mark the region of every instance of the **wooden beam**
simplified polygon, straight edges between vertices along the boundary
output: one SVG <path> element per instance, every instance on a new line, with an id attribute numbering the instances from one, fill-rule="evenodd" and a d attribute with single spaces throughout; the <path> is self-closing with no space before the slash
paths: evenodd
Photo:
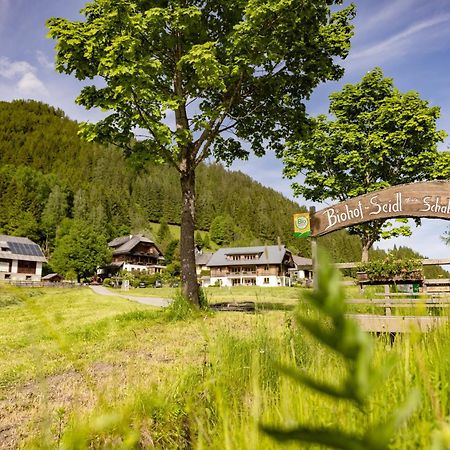
<path id="1" fill-rule="evenodd" d="M 363 331 L 372 332 L 384 332 L 388 333 L 405 332 L 426 332 L 437 326 L 444 324 L 448 322 L 448 317 L 418 316 L 389 316 L 377 315 L 355 314 L 348 314 L 347 316 L 357 322 Z"/>

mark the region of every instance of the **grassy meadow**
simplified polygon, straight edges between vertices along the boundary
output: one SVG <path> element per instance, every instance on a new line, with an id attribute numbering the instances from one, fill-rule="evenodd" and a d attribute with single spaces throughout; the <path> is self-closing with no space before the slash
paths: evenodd
<path id="1" fill-rule="evenodd" d="M 444 327 L 427 334 L 397 336 L 392 347 L 386 336 L 374 337 L 375 350 L 372 362 L 375 367 L 392 358 L 394 364 L 385 382 L 377 387 L 365 408 L 361 409 L 344 400 L 335 401 L 287 377 L 278 370 L 279 363 L 299 367 L 320 381 L 339 382 L 347 371 L 346 363 L 308 335 L 296 322 L 296 314 L 311 316 L 311 308 L 303 306 L 300 312 L 283 308 L 271 308 L 255 313 L 210 313 L 194 314 L 184 320 L 177 320 L 180 312 L 175 309 L 161 310 L 115 297 L 100 297 L 88 289 L 20 289 L 0 286 L 0 448 L 47 449 L 130 448 L 187 449 L 257 449 L 300 448 L 298 443 L 289 441 L 280 444 L 260 431 L 260 424 L 295 426 L 299 424 L 336 427 L 357 434 L 370 425 L 389 420 L 390 413 L 403 402 L 414 387 L 420 391 L 420 403 L 406 423 L 394 436 L 391 449 L 448 448 L 450 401 L 450 328 Z M 293 288 L 266 290 L 239 288 L 235 290 L 208 290 L 209 301 L 247 300 L 294 305 L 304 291 Z M 321 448 L 303 444 L 302 448 Z"/>

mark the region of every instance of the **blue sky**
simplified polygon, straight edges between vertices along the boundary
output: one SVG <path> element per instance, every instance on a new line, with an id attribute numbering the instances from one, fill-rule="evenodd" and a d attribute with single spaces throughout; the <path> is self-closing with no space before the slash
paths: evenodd
<path id="1" fill-rule="evenodd" d="M 396 86 L 402 91 L 417 90 L 422 98 L 441 108 L 441 118 L 438 123 L 439 128 L 450 134 L 450 14 L 450 0 L 371 0 L 357 1 L 357 16 L 354 22 L 355 32 L 349 57 L 342 63 L 346 70 L 342 80 L 319 86 L 308 103 L 308 114 L 328 113 L 328 95 L 341 88 L 344 83 L 357 83 L 366 72 L 377 66 L 382 68 L 386 76 L 392 77 Z M 50 17 L 63 17 L 76 19 L 85 2 L 81 0 L 0 0 L 0 99 L 34 98 L 61 108 L 73 119 L 95 121 L 101 116 L 99 112 L 85 110 L 73 103 L 82 85 L 72 77 L 55 73 L 53 66 L 53 41 L 46 38 L 45 20 Z M 385 241 L 375 245 L 387 248 L 397 245 L 408 245 L 428 257 L 450 257 L 450 247 L 445 246 L 440 238 L 450 222 L 429 219 L 423 221 L 422 227 L 415 229 L 412 237 Z M 292 197 L 289 181 L 282 178 L 282 163 L 270 154 L 265 157 L 236 162 L 232 167 L 248 174 L 261 183 Z M 450 140 L 439 147 L 447 151 Z M 301 199 L 296 200 L 301 204 L 306 203 Z"/>

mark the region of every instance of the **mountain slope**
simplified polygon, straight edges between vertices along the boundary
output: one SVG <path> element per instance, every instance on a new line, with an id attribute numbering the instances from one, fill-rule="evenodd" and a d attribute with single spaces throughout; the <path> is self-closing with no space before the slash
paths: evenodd
<path id="1" fill-rule="evenodd" d="M 67 118 L 62 111 L 36 101 L 17 101 L 9 103 L 0 101 L 0 187 L 3 193 L 0 208 L 0 232 L 28 236 L 51 249 L 57 230 L 64 218 L 84 220 L 93 224 L 109 239 L 122 234 L 149 229 L 149 222 L 180 223 L 180 191 L 177 171 L 167 166 L 157 166 L 149 162 L 136 164 L 136 157 L 127 160 L 119 149 L 84 142 L 77 136 L 78 124 Z M 243 173 L 230 171 L 218 164 L 200 166 L 197 175 L 197 228 L 207 231 L 218 216 L 232 217 L 234 244 L 247 245 L 262 243 L 276 243 L 278 238 L 296 252 L 309 255 L 309 242 L 292 237 L 292 214 L 302 208 L 272 189 L 262 186 Z M 348 260 L 358 258 L 358 242 L 346 233 L 341 233 L 327 239 L 327 246 L 338 259 L 341 254 Z"/>

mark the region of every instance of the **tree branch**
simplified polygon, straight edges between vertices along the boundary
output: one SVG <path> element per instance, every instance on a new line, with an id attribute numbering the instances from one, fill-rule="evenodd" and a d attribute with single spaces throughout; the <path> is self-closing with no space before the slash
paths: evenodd
<path id="1" fill-rule="evenodd" d="M 243 73 L 241 74 L 238 81 L 237 81 L 232 94 L 225 106 L 225 108 L 217 118 L 210 121 L 203 131 L 199 139 L 195 142 L 194 146 L 196 157 L 194 165 L 197 166 L 208 156 L 209 149 L 215 137 L 221 132 L 220 127 L 228 114 L 233 104 L 241 86 L 243 78 Z M 233 125 L 225 129 L 232 129 L 238 121 L 236 119 Z M 203 148 L 199 155 L 198 154 L 203 144 Z"/>
<path id="2" fill-rule="evenodd" d="M 145 124 L 148 131 L 149 131 L 158 147 L 159 147 L 160 151 L 163 156 L 171 165 L 175 167 L 177 171 L 179 171 L 179 167 L 175 160 L 173 159 L 172 155 L 168 149 L 163 145 L 162 145 L 148 120 L 145 113 L 140 106 L 137 99 L 137 95 L 132 87 L 131 90 L 133 97 L 133 102 L 138 112 L 141 119 Z"/>

